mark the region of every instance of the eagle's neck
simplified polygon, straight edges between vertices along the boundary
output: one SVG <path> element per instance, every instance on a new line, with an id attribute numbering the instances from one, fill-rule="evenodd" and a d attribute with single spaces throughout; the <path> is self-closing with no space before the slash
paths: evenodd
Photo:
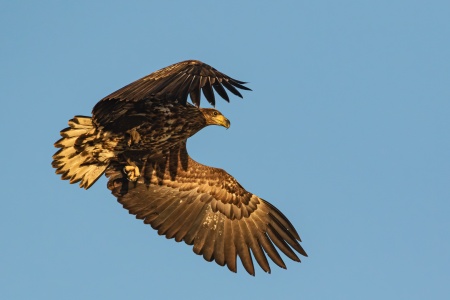
<path id="1" fill-rule="evenodd" d="M 189 131 L 189 137 L 193 135 L 205 127 L 208 126 L 207 122 L 201 110 L 196 107 L 192 106 L 187 106 L 186 115 L 186 119 L 185 117 L 187 127 Z"/>

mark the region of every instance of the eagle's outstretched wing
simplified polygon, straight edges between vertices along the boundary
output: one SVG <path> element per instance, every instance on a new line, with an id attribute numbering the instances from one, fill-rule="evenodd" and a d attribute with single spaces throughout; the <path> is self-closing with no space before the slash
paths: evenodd
<path id="1" fill-rule="evenodd" d="M 244 86 L 245 82 L 234 79 L 218 71 L 209 65 L 197 60 L 187 60 L 169 66 L 152 73 L 131 83 L 107 96 L 97 103 L 93 110 L 93 119 L 96 124 L 104 126 L 123 116 L 125 114 L 133 113 L 138 114 L 141 109 L 141 100 L 164 101 L 169 104 L 176 103 L 183 105 L 187 105 L 187 98 L 189 94 L 193 104 L 199 107 L 201 95 L 199 91 L 202 91 L 205 97 L 210 104 L 215 105 L 215 99 L 214 90 L 224 99 L 229 102 L 229 98 L 225 88 L 237 96 L 242 97 L 238 89 L 246 90 L 250 90 L 248 87 Z"/>
<path id="2" fill-rule="evenodd" d="M 266 253 L 279 267 L 286 267 L 276 248 L 295 261 L 300 261 L 295 251 L 302 255 L 308 256 L 299 243 L 300 237 L 288 219 L 274 206 L 262 199 L 246 191 L 233 177 L 223 170 L 199 164 L 188 156 L 185 143 L 181 143 L 178 147 L 172 149 L 166 159 L 160 162 L 148 162 L 141 166 L 142 176 L 137 182 L 130 182 L 122 172 L 123 166 L 119 164 L 111 165 L 106 174 L 109 178 L 108 187 L 129 212 L 153 227 L 160 235 L 164 235 L 168 238 L 175 238 L 176 242 L 184 241 L 189 245 L 193 245 L 194 252 L 202 256 L 208 261 L 214 261 L 222 266 L 227 265 L 232 272 L 237 272 L 236 259 L 238 255 L 248 273 L 255 275 L 252 255 L 264 271 L 271 272 Z"/>

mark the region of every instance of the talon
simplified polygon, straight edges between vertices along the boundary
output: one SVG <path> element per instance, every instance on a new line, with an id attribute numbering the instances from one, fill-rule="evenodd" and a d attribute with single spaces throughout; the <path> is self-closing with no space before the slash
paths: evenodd
<path id="1" fill-rule="evenodd" d="M 127 142 L 127 145 L 130 146 L 134 144 L 138 144 L 141 140 L 141 136 L 134 127 L 133 129 L 132 129 L 126 132 L 130 135 L 130 136 Z"/>
<path id="2" fill-rule="evenodd" d="M 130 181 L 136 181 L 140 176 L 140 171 L 138 167 L 132 162 L 129 160 L 126 161 L 130 164 L 126 166 L 125 166 L 123 170 L 126 175 L 127 175 L 127 179 Z"/>

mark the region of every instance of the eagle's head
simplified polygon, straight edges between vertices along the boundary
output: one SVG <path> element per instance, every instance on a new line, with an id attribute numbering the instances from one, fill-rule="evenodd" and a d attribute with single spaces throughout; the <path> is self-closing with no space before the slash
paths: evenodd
<path id="1" fill-rule="evenodd" d="M 209 108 L 202 108 L 199 110 L 201 110 L 203 114 L 206 121 L 206 125 L 217 125 L 222 126 L 228 129 L 230 126 L 230 122 L 222 113 L 215 109 Z"/>

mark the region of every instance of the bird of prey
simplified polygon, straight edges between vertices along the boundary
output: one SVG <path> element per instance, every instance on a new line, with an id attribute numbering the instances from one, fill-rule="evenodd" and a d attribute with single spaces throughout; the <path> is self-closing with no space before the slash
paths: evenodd
<path id="1" fill-rule="evenodd" d="M 300 262 L 297 253 L 308 256 L 300 244 L 300 236 L 289 220 L 273 205 L 244 189 L 232 176 L 222 169 L 206 166 L 195 161 L 187 154 L 186 143 L 187 139 L 205 127 L 211 125 L 217 125 L 229 128 L 231 122 L 217 110 L 212 108 L 200 108 L 201 92 L 211 105 L 215 107 L 215 93 L 229 102 L 227 90 L 237 96 L 243 97 L 238 90 L 250 90 L 243 82 L 232 78 L 204 63 L 196 60 L 187 60 L 164 68 L 133 82 L 100 100 L 94 107 L 91 116 L 76 116 L 69 121 L 69 127 L 60 132 L 62 138 L 55 143 L 55 147 L 60 148 L 53 156 L 52 166 L 61 177 L 88 190 L 104 173 L 108 178 L 108 188 L 126 210 L 154 228 L 159 234 L 193 246 L 193 251 L 208 261 L 213 261 L 222 266 L 226 265 L 233 272 L 237 271 L 237 256 L 246 270 L 251 276 L 255 274 L 253 257 L 265 272 L 271 272 L 267 255 L 278 267 L 287 268 L 276 248 L 292 260 Z"/>

